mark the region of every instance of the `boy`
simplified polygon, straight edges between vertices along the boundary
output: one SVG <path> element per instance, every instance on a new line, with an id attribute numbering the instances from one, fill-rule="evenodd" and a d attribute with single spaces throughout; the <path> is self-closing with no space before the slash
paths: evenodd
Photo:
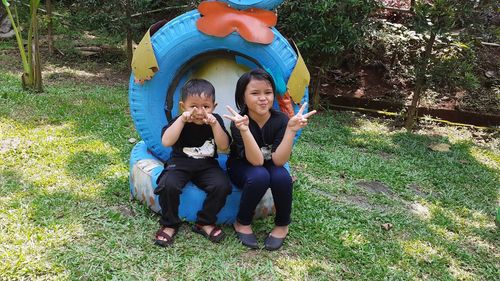
<path id="1" fill-rule="evenodd" d="M 217 162 L 217 149 L 226 150 L 230 143 L 230 136 L 224 126 L 222 118 L 218 114 L 212 113 L 216 106 L 215 99 L 215 89 L 211 83 L 202 79 L 194 79 L 189 81 L 183 86 L 180 105 L 183 113 L 175 118 L 162 129 L 162 145 L 167 146 L 172 146 L 171 158 L 166 162 L 163 170 L 157 181 L 158 186 L 154 192 L 159 195 L 159 200 L 162 211 L 160 222 L 161 228 L 156 232 L 155 244 L 164 247 L 172 245 L 173 241 L 181 222 L 178 215 L 179 200 L 182 190 L 189 180 L 208 193 L 201 210 L 197 213 L 197 221 L 191 230 L 204 236 L 213 242 L 220 242 L 224 237 L 222 230 L 215 225 L 217 213 L 221 210 L 225 203 L 227 195 L 231 192 L 231 186 L 228 178 Z"/>

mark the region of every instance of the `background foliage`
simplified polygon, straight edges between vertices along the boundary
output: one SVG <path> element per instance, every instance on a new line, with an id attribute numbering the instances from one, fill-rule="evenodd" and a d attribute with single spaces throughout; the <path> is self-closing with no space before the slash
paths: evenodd
<path id="1" fill-rule="evenodd" d="M 328 66 L 337 65 L 343 61 L 344 56 L 359 46 L 362 41 L 364 32 L 369 28 L 368 23 L 368 17 L 378 6 L 378 2 L 374 0 L 353 0 L 349 1 L 337 0 L 326 0 L 298 1 L 295 0 L 291 1 L 286 1 L 278 9 L 279 20 L 278 29 L 289 37 L 296 41 L 301 51 L 309 62 L 315 64 Z"/>

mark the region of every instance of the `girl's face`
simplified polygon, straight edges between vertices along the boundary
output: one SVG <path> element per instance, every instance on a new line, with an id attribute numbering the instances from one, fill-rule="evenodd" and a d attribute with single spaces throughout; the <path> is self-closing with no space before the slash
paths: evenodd
<path id="1" fill-rule="evenodd" d="M 248 84 L 245 90 L 244 95 L 244 100 L 249 112 L 250 117 L 262 117 L 266 116 L 271 113 L 268 111 L 272 108 L 274 100 L 274 93 L 271 85 L 269 81 L 265 80 L 260 80 L 252 79 Z"/>

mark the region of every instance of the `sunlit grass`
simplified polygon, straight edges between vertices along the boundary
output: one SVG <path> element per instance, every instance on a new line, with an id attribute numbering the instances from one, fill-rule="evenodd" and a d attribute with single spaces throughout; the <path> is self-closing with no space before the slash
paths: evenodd
<path id="1" fill-rule="evenodd" d="M 130 137 L 138 138 L 129 115 L 126 86 L 110 87 L 82 83 L 75 85 L 62 79 L 47 86 L 45 93 L 36 94 L 20 90 L 18 77 L 0 71 L 0 280 L 298 280 L 416 280 L 429 279 L 494 280 L 498 275 L 498 233 L 492 219 L 499 201 L 499 150 L 487 143 L 478 145 L 469 131 L 455 128 L 423 129 L 414 135 L 392 127 L 390 121 L 364 118 L 348 113 L 324 112 L 315 116 L 295 146 L 291 161 L 292 172 L 297 179 L 294 185 L 293 222 L 284 248 L 278 252 L 250 251 L 239 244 L 228 226 L 223 227 L 228 236 L 222 244 L 216 246 L 183 226 L 172 250 L 153 246 L 152 239 L 159 217 L 137 202 L 129 202 L 128 162 L 133 145 L 128 142 Z M 256 221 L 254 228 L 262 242 L 272 225 L 273 217 Z M 428 146 L 436 141 L 450 144 L 450 152 L 433 152 Z M 386 231 L 380 225 L 390 223 L 393 227 Z"/>

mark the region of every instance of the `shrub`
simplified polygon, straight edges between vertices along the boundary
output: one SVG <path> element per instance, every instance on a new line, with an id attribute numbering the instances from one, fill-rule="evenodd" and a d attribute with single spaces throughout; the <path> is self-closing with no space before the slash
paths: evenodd
<path id="1" fill-rule="evenodd" d="M 462 42 L 455 41 L 453 42 L 447 43 L 442 46 L 437 46 L 434 59 L 431 62 L 431 66 L 429 69 L 429 86 L 438 89 L 454 90 L 456 88 L 461 88 L 467 90 L 476 90 L 479 86 L 479 81 L 474 72 L 474 68 L 476 57 L 474 49 Z"/>
<path id="2" fill-rule="evenodd" d="M 125 6 L 126 0 L 114 1 L 93 0 L 85 1 L 68 1 L 64 0 L 60 3 L 72 11 L 71 16 L 71 21 L 73 26 L 83 26 L 90 30 L 96 30 L 113 35 L 124 35 L 124 26 L 131 24 L 135 39 L 140 39 L 149 27 L 160 19 L 164 19 L 167 13 L 169 18 L 176 16 L 184 12 L 178 9 L 174 9 L 154 14 L 151 13 L 135 17 L 129 23 L 125 16 Z M 130 0 L 131 10 L 131 14 L 150 11 L 168 7 L 186 5 L 185 1 L 171 0 L 163 0 L 159 1 L 147 0 Z"/>
<path id="3" fill-rule="evenodd" d="M 306 60 L 315 65 L 329 66 L 341 64 L 344 55 L 359 46 L 360 42 L 367 27 L 367 22 L 369 15 L 378 7 L 378 2 L 374 0 L 318 0 L 304 1 L 293 0 L 286 1 L 279 7 L 278 12 L 279 17 L 278 28 L 283 34 L 295 40 Z"/>

